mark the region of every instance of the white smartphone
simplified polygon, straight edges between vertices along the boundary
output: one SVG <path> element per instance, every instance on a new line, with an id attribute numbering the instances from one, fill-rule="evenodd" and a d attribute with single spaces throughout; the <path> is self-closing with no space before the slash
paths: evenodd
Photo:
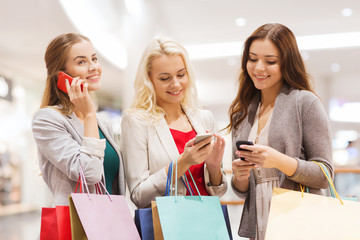
<path id="1" fill-rule="evenodd" d="M 213 136 L 213 134 L 211 133 L 206 133 L 204 134 L 197 134 L 195 138 L 195 144 L 200 143 L 198 142 L 202 142 L 201 141 Z"/>

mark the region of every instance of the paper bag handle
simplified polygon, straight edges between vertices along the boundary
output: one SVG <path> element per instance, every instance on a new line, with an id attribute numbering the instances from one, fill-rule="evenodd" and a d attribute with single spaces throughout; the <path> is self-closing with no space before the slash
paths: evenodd
<path id="1" fill-rule="evenodd" d="M 330 190 L 332 197 L 339 199 L 339 200 L 343 206 L 343 202 L 337 192 L 334 185 L 330 175 L 324 164 L 316 161 L 311 161 L 317 164 L 320 168 L 324 174 L 328 182 Z M 303 196 L 303 195 L 305 187 L 301 184 L 300 183 L 300 187 L 302 194 L 302 198 Z"/>

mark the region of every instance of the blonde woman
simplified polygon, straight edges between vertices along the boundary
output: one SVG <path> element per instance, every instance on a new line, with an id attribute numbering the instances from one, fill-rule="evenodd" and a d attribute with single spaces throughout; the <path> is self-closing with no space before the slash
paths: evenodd
<path id="1" fill-rule="evenodd" d="M 186 187 L 181 176 L 190 170 L 202 195 L 216 195 L 220 196 L 226 192 L 227 184 L 221 166 L 225 145 L 224 139 L 215 133 L 213 115 L 208 111 L 200 109 L 194 80 L 194 74 L 190 64 L 186 50 L 177 42 L 164 39 L 155 39 L 146 47 L 139 65 L 135 82 L 135 97 L 131 108 L 123 118 L 122 125 L 121 147 L 125 165 L 125 171 L 131 199 L 138 208 L 149 207 L 151 202 L 155 197 L 165 195 L 165 190 L 168 167 L 172 161 L 178 160 L 178 195 L 188 195 L 192 188 L 196 192 L 192 182 L 190 187 Z M 198 134 L 210 132 L 214 135 L 194 145 L 194 137 Z"/>

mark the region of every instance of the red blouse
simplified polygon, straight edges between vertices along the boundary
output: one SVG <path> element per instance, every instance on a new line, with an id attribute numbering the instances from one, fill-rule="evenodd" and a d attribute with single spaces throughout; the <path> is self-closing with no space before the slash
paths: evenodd
<path id="1" fill-rule="evenodd" d="M 195 130 L 192 130 L 188 132 L 182 132 L 174 129 L 170 129 L 172 135 L 178 150 L 180 154 L 182 154 L 184 150 L 185 144 L 190 140 L 196 136 L 196 134 Z M 209 195 L 205 188 L 204 169 L 204 161 L 203 163 L 191 166 L 190 169 L 192 175 L 200 192 L 201 196 L 202 195 L 208 196 Z M 195 195 L 198 195 L 195 187 L 188 171 L 185 172 L 187 173 L 185 173 L 190 185 L 193 190 Z M 190 195 L 189 191 L 186 195 Z"/>

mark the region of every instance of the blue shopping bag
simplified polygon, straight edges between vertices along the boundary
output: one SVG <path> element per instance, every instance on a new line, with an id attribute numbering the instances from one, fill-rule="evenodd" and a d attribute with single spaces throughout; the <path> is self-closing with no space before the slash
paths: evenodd
<path id="1" fill-rule="evenodd" d="M 135 224 L 138 230 L 140 236 L 142 240 L 154 240 L 153 220 L 152 215 L 152 209 L 150 208 L 146 208 L 142 209 L 139 209 L 135 210 Z"/>
<path id="2" fill-rule="evenodd" d="M 226 240 L 230 239 L 224 216 L 220 202 L 219 197 L 215 196 L 201 196 L 193 179 L 190 171 L 189 171 L 199 196 L 177 196 L 177 181 L 175 181 L 175 196 L 155 197 L 164 238 L 165 240 L 185 239 L 189 240 L 194 239 L 219 240 L 217 239 Z M 172 174 L 170 174 L 170 178 L 168 174 L 167 189 L 172 189 Z M 175 160 L 175 179 L 177 179 L 177 164 Z M 169 167 L 170 173 L 172 173 L 172 167 Z"/>

